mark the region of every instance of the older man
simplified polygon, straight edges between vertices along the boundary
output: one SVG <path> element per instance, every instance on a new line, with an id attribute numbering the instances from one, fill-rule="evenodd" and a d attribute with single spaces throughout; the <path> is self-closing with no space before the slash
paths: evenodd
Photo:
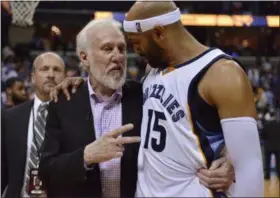
<path id="1" fill-rule="evenodd" d="M 44 190 L 40 181 L 37 183 L 33 181 L 38 181 L 38 171 L 37 169 L 39 164 L 40 148 L 45 135 L 44 127 L 46 115 L 46 108 L 50 99 L 49 93 L 51 89 L 61 82 L 65 77 L 65 66 L 63 60 L 55 53 L 48 52 L 40 55 L 34 60 L 33 66 L 33 70 L 31 74 L 33 83 L 35 88 L 35 97 L 34 99 L 21 104 L 13 108 L 8 109 L 2 112 L 1 139 L 1 192 L 2 196 L 5 189 L 6 189 L 4 197 L 11 198 L 44 195 Z"/>
<path id="2" fill-rule="evenodd" d="M 124 36 L 117 26 L 109 20 L 95 20 L 86 25 L 77 36 L 77 52 L 84 68 L 89 74 L 87 81 L 77 91 L 70 101 L 65 100 L 63 95 L 61 96 L 58 103 L 51 102 L 49 106 L 49 115 L 46 127 L 46 134 L 40 166 L 40 176 L 45 183 L 47 188 L 48 197 L 133 197 L 135 193 L 137 176 L 137 156 L 140 140 L 138 136 L 140 131 L 142 107 L 142 94 L 141 85 L 135 82 L 129 82 L 125 83 L 127 63 L 126 45 Z M 56 182 L 56 186 L 52 185 Z"/>

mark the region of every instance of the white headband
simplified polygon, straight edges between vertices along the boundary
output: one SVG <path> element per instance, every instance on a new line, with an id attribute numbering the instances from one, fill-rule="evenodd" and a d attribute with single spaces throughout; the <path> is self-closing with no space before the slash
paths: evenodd
<path id="1" fill-rule="evenodd" d="M 161 15 L 146 19 L 140 20 L 128 21 L 124 20 L 123 25 L 124 31 L 127 32 L 133 32 L 135 33 L 140 32 L 144 32 L 153 29 L 156 25 L 160 25 L 165 26 L 176 22 L 180 20 L 180 11 L 178 7 L 177 9 L 171 12 Z"/>

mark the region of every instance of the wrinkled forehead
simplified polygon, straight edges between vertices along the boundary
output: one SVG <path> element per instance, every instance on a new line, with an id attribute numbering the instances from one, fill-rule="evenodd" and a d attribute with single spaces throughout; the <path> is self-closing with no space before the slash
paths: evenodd
<path id="1" fill-rule="evenodd" d="M 125 43 L 125 39 L 123 34 L 121 31 L 114 27 L 110 26 L 104 26 L 106 27 L 101 27 L 94 29 L 90 32 L 89 33 L 93 40 L 93 43 L 99 45 L 97 44 L 101 44 L 105 42 L 112 42 Z"/>
<path id="2" fill-rule="evenodd" d="M 62 67 L 60 68 L 64 69 L 64 63 L 62 59 L 58 57 L 50 55 L 46 55 L 46 56 L 40 58 L 35 66 L 35 68 L 41 68 L 46 66 L 51 67 Z"/>

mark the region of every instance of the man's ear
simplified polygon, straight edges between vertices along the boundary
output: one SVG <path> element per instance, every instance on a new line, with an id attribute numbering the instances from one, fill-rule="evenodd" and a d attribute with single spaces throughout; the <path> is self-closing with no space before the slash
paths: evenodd
<path id="1" fill-rule="evenodd" d="M 82 65 L 83 69 L 87 72 L 89 71 L 89 66 L 90 66 L 88 58 L 88 54 L 85 52 L 81 51 L 80 54 L 80 58 Z"/>
<path id="2" fill-rule="evenodd" d="M 32 84 L 35 84 L 35 79 L 34 72 L 35 71 L 31 72 L 31 80 Z"/>
<path id="3" fill-rule="evenodd" d="M 156 25 L 153 30 L 152 35 L 152 37 L 157 44 L 161 47 L 163 47 L 163 46 L 165 42 L 166 35 L 164 26 L 158 25 Z"/>

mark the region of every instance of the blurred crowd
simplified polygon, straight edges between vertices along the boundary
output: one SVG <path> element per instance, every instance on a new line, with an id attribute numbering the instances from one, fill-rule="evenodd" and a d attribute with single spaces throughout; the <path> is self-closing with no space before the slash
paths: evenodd
<path id="1" fill-rule="evenodd" d="M 277 114 L 277 108 L 279 108 L 280 102 L 280 90 L 279 65 L 273 65 L 267 57 L 263 57 L 261 58 L 257 58 L 256 63 L 247 69 L 248 78 L 250 79 L 255 97 L 256 106 L 258 114 L 259 120 L 260 120 L 259 127 L 261 130 L 263 127 L 263 123 L 267 118 L 267 114 L 274 112 Z"/>

